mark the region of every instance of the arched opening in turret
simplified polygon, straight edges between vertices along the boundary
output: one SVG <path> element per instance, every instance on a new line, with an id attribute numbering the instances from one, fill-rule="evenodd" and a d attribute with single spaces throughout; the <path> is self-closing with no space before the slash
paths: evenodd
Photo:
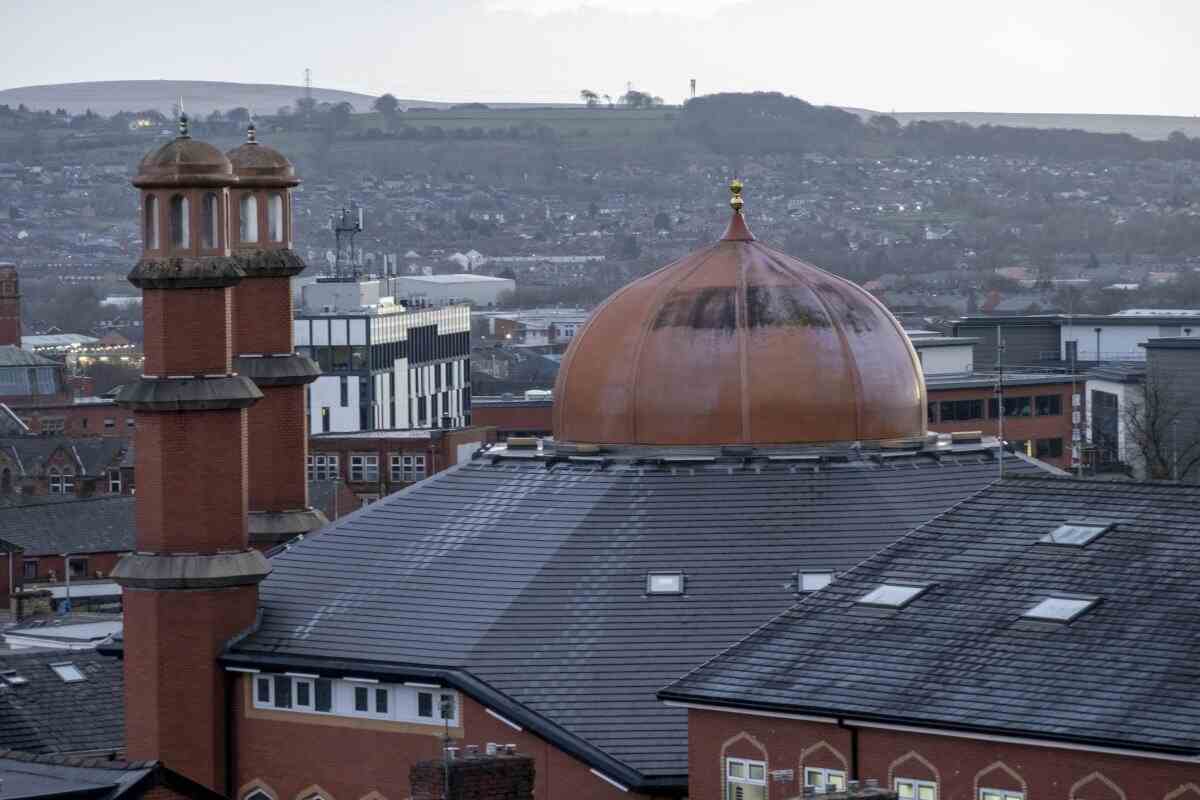
<path id="1" fill-rule="evenodd" d="M 158 205 L 157 197 L 151 193 L 144 196 L 144 232 L 145 248 L 149 250 L 156 250 L 160 247 Z"/>
<path id="2" fill-rule="evenodd" d="M 186 248 L 190 246 L 190 205 L 187 196 L 177 194 L 171 197 L 169 209 L 169 229 L 171 245 L 176 248 Z"/>
<path id="3" fill-rule="evenodd" d="M 219 226 L 219 214 L 218 197 L 215 193 L 209 192 L 204 195 L 201 204 L 201 219 L 200 223 L 201 239 L 201 246 L 206 249 L 215 249 L 220 245 Z"/>
<path id="4" fill-rule="evenodd" d="M 239 240 L 244 243 L 251 242 L 257 242 L 259 238 L 258 229 L 258 207 L 257 198 L 252 194 L 242 194 L 240 201 L 240 227 Z"/>
<path id="5" fill-rule="evenodd" d="M 282 193 L 276 193 L 269 194 L 267 207 L 268 215 L 268 234 L 271 242 L 282 242 L 284 237 L 284 206 Z"/>

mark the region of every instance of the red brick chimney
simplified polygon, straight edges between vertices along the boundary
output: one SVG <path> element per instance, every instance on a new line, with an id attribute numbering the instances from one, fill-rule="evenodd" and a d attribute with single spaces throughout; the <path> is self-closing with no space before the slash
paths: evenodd
<path id="1" fill-rule="evenodd" d="M 216 661 L 228 640 L 255 624 L 259 583 L 270 570 L 265 558 L 247 544 L 247 409 L 263 396 L 251 380 L 233 371 L 233 292 L 243 273 L 229 246 L 227 211 L 230 189 L 236 182 L 230 162 L 218 149 L 188 137 L 185 117 L 181 117 L 179 137 L 143 159 L 133 184 L 141 190 L 144 252 L 128 279 L 144 293 L 145 364 L 141 380 L 124 388 L 117 401 L 136 412 L 137 551 L 123 558 L 111 575 L 124 589 L 124 651 L 127 750 L 129 758 L 157 760 L 216 791 L 225 791 L 226 678 Z"/>
<path id="2" fill-rule="evenodd" d="M 246 278 L 234 289 L 234 346 L 236 371 L 254 380 L 264 398 L 249 411 L 249 532 L 251 545 L 263 549 L 319 528 L 328 523 L 322 512 L 309 507 L 306 476 L 307 418 L 305 411 L 305 387 L 321 373 L 313 360 L 293 353 L 293 312 L 290 280 L 307 266 L 292 250 L 292 189 L 300 183 L 289 160 L 275 150 L 257 142 L 254 125 L 249 126 L 247 142 L 227 154 L 239 182 L 231 192 L 231 242 Z"/>
<path id="3" fill-rule="evenodd" d="M 0 262 L 0 346 L 11 345 L 20 347 L 22 343 L 19 285 L 16 267 L 13 263 Z"/>

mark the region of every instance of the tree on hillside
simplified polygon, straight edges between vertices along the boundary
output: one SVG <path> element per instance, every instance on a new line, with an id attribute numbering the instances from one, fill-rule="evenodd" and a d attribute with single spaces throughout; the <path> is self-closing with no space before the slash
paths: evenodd
<path id="1" fill-rule="evenodd" d="M 588 89 L 584 89 L 580 91 L 580 96 L 588 108 L 593 108 L 597 107 L 599 100 L 599 96 L 595 91 Z"/>
<path id="2" fill-rule="evenodd" d="M 606 103 L 610 110 L 614 107 L 614 104 L 611 96 L 607 94 L 603 95 L 604 103 Z"/>
<path id="3" fill-rule="evenodd" d="M 217 123 L 222 122 L 225 118 L 223 113 L 220 109 L 215 109 L 206 117 L 206 121 L 210 123 Z"/>
<path id="4" fill-rule="evenodd" d="M 344 130 L 349 124 L 351 115 L 354 113 L 354 108 L 351 103 L 345 101 L 332 105 L 329 111 L 332 128 L 336 131 Z"/>
<path id="5" fill-rule="evenodd" d="M 296 113 L 303 116 L 311 116 L 316 109 L 316 100 L 310 97 L 300 97 L 295 100 Z"/>
<path id="6" fill-rule="evenodd" d="M 653 223 L 656 230 L 665 231 L 669 231 L 671 227 L 671 221 L 668 214 L 660 211 L 655 215 Z"/>
<path id="7" fill-rule="evenodd" d="M 386 127 L 390 130 L 393 128 L 395 118 L 400 109 L 400 104 L 398 99 L 390 93 L 386 93 L 375 100 L 372 106 L 373 110 L 381 114 L 385 122 Z"/>
<path id="8" fill-rule="evenodd" d="M 225 114 L 226 119 L 237 124 L 242 125 L 249 124 L 251 117 L 251 113 L 246 107 L 236 107 L 230 110 Z"/>
<path id="9" fill-rule="evenodd" d="M 662 104 L 662 99 L 658 97 L 631 88 L 625 94 L 621 96 L 620 101 L 624 104 L 633 109 L 638 109 L 649 108 Z"/>

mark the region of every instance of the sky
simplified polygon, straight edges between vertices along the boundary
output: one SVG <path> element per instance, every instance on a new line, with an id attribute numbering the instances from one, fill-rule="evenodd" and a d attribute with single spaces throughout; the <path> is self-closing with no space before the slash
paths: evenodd
<path id="1" fill-rule="evenodd" d="M 173 79 L 302 84 L 304 68 L 312 68 L 314 86 L 437 101 L 576 102 L 582 88 L 617 97 L 630 85 L 671 102 L 682 102 L 694 77 L 699 92 L 771 90 L 785 92 L 813 102 L 888 111 L 964 111 L 1200 115 L 1200 52 L 1193 39 L 1200 26 L 1198 0 L 908 0 L 404 0 L 199 0 L 195 2 L 128 0 L 0 0 L 0 45 L 4 50 L 0 87 L 94 80 Z"/>

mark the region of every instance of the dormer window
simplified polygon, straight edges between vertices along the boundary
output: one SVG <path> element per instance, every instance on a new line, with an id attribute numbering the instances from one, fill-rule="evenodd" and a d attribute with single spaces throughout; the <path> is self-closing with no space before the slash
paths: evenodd
<path id="1" fill-rule="evenodd" d="M 157 250 L 160 246 L 159 228 L 158 205 L 157 196 L 148 193 L 144 198 L 144 226 L 145 248 L 149 250 Z"/>
<path id="2" fill-rule="evenodd" d="M 857 602 L 863 605 L 891 608 L 902 608 L 906 606 L 927 590 L 928 586 L 885 583 L 881 585 L 859 598 Z"/>
<path id="3" fill-rule="evenodd" d="M 1113 523 L 1104 521 L 1089 520 L 1087 521 L 1069 521 L 1043 536 L 1038 542 L 1042 543 L 1079 547 L 1085 546 L 1105 533 L 1113 527 Z"/>
<path id="4" fill-rule="evenodd" d="M 240 200 L 240 234 L 239 238 L 242 243 L 258 242 L 258 207 L 257 198 L 252 194 L 243 194 Z"/>
<path id="5" fill-rule="evenodd" d="M 1022 614 L 1024 618 L 1036 620 L 1067 623 L 1072 621 L 1091 608 L 1098 602 L 1098 598 L 1093 597 L 1089 598 L 1057 596 L 1049 596 Z"/>
<path id="6" fill-rule="evenodd" d="M 190 205 L 187 197 L 183 195 L 173 195 L 170 201 L 169 212 L 169 228 L 171 245 L 176 248 L 185 248 L 190 247 Z"/>
<path id="7" fill-rule="evenodd" d="M 662 572 L 660 573 L 648 573 L 646 581 L 646 593 L 653 595 L 678 595 L 684 593 L 684 576 L 682 572 Z"/>

